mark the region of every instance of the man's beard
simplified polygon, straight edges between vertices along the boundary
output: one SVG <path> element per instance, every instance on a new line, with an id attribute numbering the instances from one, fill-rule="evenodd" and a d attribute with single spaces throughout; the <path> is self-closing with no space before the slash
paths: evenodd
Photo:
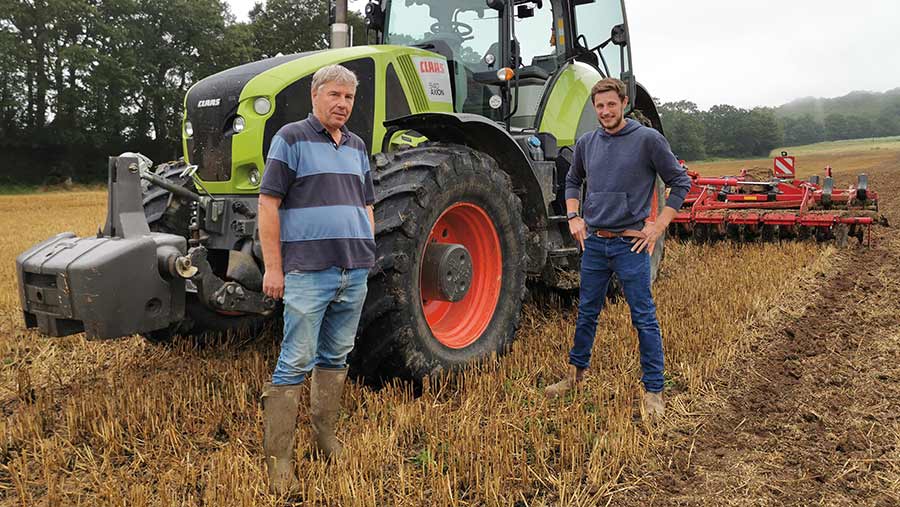
<path id="1" fill-rule="evenodd" d="M 603 120 L 601 120 L 601 125 L 607 130 L 614 130 L 620 127 L 624 121 L 624 116 L 621 116 L 616 119 L 617 120 L 615 124 L 607 127 L 607 123 Z"/>

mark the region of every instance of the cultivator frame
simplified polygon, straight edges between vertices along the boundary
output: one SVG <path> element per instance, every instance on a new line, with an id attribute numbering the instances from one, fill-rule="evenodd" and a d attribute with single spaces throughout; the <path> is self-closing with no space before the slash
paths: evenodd
<path id="1" fill-rule="evenodd" d="M 682 207 L 670 224 L 670 233 L 676 237 L 693 239 L 701 243 L 726 238 L 741 242 L 757 240 L 767 241 L 814 238 L 820 241 L 834 240 L 839 246 L 846 246 L 850 237 L 856 237 L 860 243 L 871 241 L 871 225 L 877 222 L 878 194 L 869 189 L 868 178 L 864 173 L 858 176 L 856 184 L 844 189 L 835 187 L 830 166 L 826 167 L 823 180 L 816 174 L 805 181 L 796 179 L 792 174 L 787 177 L 778 177 L 780 159 L 776 159 L 771 179 L 756 181 L 744 168 L 739 176 L 705 177 L 696 172 L 687 170 L 693 184 Z M 781 159 L 788 156 L 783 151 Z"/>

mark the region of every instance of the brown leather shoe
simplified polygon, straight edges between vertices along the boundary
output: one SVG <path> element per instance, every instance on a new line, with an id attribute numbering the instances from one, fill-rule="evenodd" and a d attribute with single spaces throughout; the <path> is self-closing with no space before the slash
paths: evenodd
<path id="1" fill-rule="evenodd" d="M 655 393 L 645 391 L 643 395 L 643 406 L 642 415 L 648 418 L 652 421 L 657 421 L 663 418 L 665 414 L 665 403 L 663 391 Z"/>
<path id="2" fill-rule="evenodd" d="M 310 416 L 315 446 L 327 458 L 337 457 L 342 451 L 342 447 L 335 434 L 334 430 L 341 406 L 342 391 L 348 370 L 346 367 L 341 369 L 331 369 L 315 367 L 312 377 L 310 397 Z"/>
<path id="3" fill-rule="evenodd" d="M 565 377 L 560 381 L 552 385 L 545 388 L 545 396 L 550 399 L 555 399 L 564 395 L 574 388 L 579 383 L 583 381 L 585 369 L 579 368 L 573 365 L 569 365 L 569 368 Z"/>
<path id="4" fill-rule="evenodd" d="M 293 457 L 295 446 L 295 435 L 300 389 L 299 385 L 276 386 L 269 383 L 264 386 L 262 397 L 262 403 L 264 415 L 264 432 L 263 443 L 270 493 L 281 496 L 297 493 L 298 480 L 294 470 Z"/>

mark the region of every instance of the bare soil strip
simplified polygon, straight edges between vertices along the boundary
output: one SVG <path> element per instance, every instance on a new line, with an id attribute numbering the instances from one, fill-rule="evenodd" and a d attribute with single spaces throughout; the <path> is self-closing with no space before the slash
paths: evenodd
<path id="1" fill-rule="evenodd" d="M 763 327 L 747 358 L 738 358 L 684 419 L 677 417 L 666 427 L 653 472 L 636 479 L 637 487 L 610 500 L 611 505 L 664 505 L 687 506 L 732 505 L 847 505 L 900 506 L 900 231 L 895 227 L 900 224 L 900 159 L 871 171 L 872 188 L 879 190 L 881 208 L 894 228 L 875 228 L 872 248 L 852 248 L 840 252 L 834 261 L 835 271 L 822 276 L 809 305 L 798 317 L 785 317 Z"/>

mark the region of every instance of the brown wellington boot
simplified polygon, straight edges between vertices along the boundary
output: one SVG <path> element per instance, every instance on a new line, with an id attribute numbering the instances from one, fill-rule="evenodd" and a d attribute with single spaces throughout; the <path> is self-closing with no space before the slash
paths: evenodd
<path id="1" fill-rule="evenodd" d="M 663 391 L 655 393 L 645 391 L 643 395 L 643 406 L 642 417 L 645 414 L 650 421 L 659 421 L 665 416 L 665 403 Z"/>
<path id="2" fill-rule="evenodd" d="M 268 382 L 263 389 L 262 400 L 264 415 L 264 434 L 263 443 L 270 493 L 280 496 L 296 493 L 298 483 L 293 464 L 293 456 L 295 448 L 295 433 L 300 393 L 300 385 L 275 386 Z"/>
<path id="3" fill-rule="evenodd" d="M 565 394 L 571 390 L 579 383 L 583 381 L 585 369 L 579 368 L 573 365 L 569 365 L 566 377 L 560 381 L 550 386 L 545 389 L 545 396 L 550 399 L 555 399 L 565 395 Z"/>
<path id="4" fill-rule="evenodd" d="M 315 367 L 312 377 L 310 400 L 310 416 L 315 446 L 326 458 L 333 458 L 339 456 L 343 448 L 335 435 L 334 430 L 341 406 L 342 392 L 348 369 L 331 369 Z"/>

